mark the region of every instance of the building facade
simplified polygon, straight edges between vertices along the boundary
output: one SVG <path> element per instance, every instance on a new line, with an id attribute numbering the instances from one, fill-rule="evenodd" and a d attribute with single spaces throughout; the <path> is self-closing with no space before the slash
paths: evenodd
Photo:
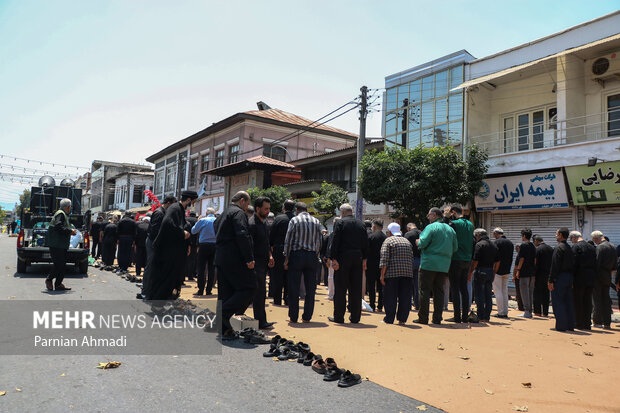
<path id="1" fill-rule="evenodd" d="M 562 226 L 581 231 L 587 239 L 592 230 L 601 230 L 616 244 L 620 244 L 620 11 L 531 42 L 466 64 L 466 81 L 452 90 L 463 90 L 465 94 L 466 142 L 484 147 L 490 155 L 488 176 L 475 202 L 481 221 L 486 228 L 503 227 L 513 241 L 520 240 L 519 229 L 527 227 L 542 235 L 549 244 L 555 244 L 555 230 Z"/>
<path id="2" fill-rule="evenodd" d="M 113 185 L 114 189 L 114 201 L 111 209 L 118 210 L 126 210 L 141 207 L 150 202 L 148 198 L 145 194 L 145 190 L 153 190 L 154 173 L 152 172 L 136 172 L 122 173 L 112 177 L 107 181 Z"/>
<path id="3" fill-rule="evenodd" d="M 422 145 L 426 147 L 449 145 L 463 148 L 463 91 L 454 88 L 462 83 L 466 64 L 475 59 L 465 49 L 443 57 L 386 77 L 385 82 L 386 91 L 384 95 L 382 135 L 385 139 L 388 146 L 399 145 L 406 148 L 412 148 Z"/>
<path id="4" fill-rule="evenodd" d="M 204 213 L 207 207 L 213 207 L 221 213 L 225 205 L 226 183 L 222 176 L 206 174 L 204 172 L 261 155 L 283 162 L 287 162 L 304 157 L 336 150 L 353 145 L 358 135 L 325 125 L 311 127 L 313 121 L 278 109 L 272 109 L 260 101 L 258 110 L 238 113 L 218 122 L 199 132 L 174 143 L 145 159 L 155 165 L 154 194 L 161 199 L 166 195 L 172 194 L 178 197 L 182 190 L 189 189 L 197 191 L 201 196 L 196 206 L 197 213 Z M 248 187 L 256 186 L 256 182 L 248 181 Z"/>
<path id="5" fill-rule="evenodd" d="M 110 179 L 118 176 L 132 172 L 145 173 L 152 173 L 152 167 L 145 165 L 96 160 L 92 162 L 91 171 L 90 200 L 89 209 L 94 213 L 110 211 L 116 209 L 116 183 L 115 179 Z"/>

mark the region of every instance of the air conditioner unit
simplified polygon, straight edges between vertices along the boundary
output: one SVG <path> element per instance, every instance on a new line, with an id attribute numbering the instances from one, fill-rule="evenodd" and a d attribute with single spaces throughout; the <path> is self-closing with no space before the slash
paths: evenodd
<path id="1" fill-rule="evenodd" d="M 590 60 L 588 69 L 590 72 L 591 78 L 596 81 L 603 80 L 610 80 L 615 78 L 620 80 L 620 52 L 614 52 Z"/>

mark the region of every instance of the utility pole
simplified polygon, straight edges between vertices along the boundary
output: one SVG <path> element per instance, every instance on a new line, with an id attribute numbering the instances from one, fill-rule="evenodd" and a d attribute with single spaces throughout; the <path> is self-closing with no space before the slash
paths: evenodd
<path id="1" fill-rule="evenodd" d="M 357 178 L 359 178 L 360 172 L 360 164 L 365 151 L 366 122 L 367 114 L 367 92 L 368 90 L 366 86 L 362 86 L 360 90 L 361 91 L 360 116 L 360 128 L 357 152 Z M 362 219 L 363 201 L 363 195 L 358 182 L 356 185 L 356 198 L 355 215 L 357 219 Z"/>
<path id="2" fill-rule="evenodd" d="M 125 210 L 127 211 L 131 208 L 129 208 L 130 204 L 131 184 L 131 169 L 129 169 L 127 175 L 127 187 L 126 206 Z"/>

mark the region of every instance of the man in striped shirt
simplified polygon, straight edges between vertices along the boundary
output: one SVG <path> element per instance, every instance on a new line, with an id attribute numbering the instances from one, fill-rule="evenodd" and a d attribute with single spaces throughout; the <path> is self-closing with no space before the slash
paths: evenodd
<path id="1" fill-rule="evenodd" d="M 304 312 L 302 316 L 303 322 L 309 322 L 313 316 L 316 282 L 316 275 L 321 244 L 321 224 L 317 219 L 309 215 L 306 204 L 302 202 L 296 202 L 295 207 L 297 215 L 290 220 L 284 244 L 284 252 L 285 260 L 284 267 L 287 271 L 288 289 L 289 321 L 293 323 L 297 323 L 299 312 L 299 296 L 301 279 L 303 275 L 305 289 Z"/>
<path id="2" fill-rule="evenodd" d="M 381 283 L 384 287 L 384 305 L 386 314 L 383 321 L 388 324 L 393 324 L 395 316 L 400 324 L 405 324 L 407 320 L 411 307 L 412 293 L 412 280 L 414 272 L 414 258 L 411 244 L 407 239 L 403 237 L 398 223 L 389 223 L 387 233 L 388 237 L 382 244 L 380 253 Z"/>

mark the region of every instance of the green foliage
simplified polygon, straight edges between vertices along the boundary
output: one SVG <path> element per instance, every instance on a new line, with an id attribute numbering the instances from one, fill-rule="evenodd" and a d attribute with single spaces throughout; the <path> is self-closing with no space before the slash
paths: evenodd
<path id="1" fill-rule="evenodd" d="M 272 186 L 265 189 L 261 189 L 256 187 L 250 188 L 247 191 L 251 198 L 251 205 L 253 205 L 255 199 L 261 196 L 267 196 L 271 201 L 271 211 L 274 215 L 278 215 L 282 211 L 282 207 L 284 203 L 287 199 L 291 199 L 292 195 L 287 189 L 281 186 Z"/>
<path id="2" fill-rule="evenodd" d="M 320 219 L 324 227 L 327 220 L 336 215 L 336 211 L 342 204 L 350 202 L 349 201 L 347 193 L 344 189 L 337 185 L 323 182 L 320 190 L 320 194 L 314 191 L 312 192 L 312 196 L 314 199 L 311 205 L 317 212 L 321 214 Z"/>
<path id="3" fill-rule="evenodd" d="M 458 202 L 464 204 L 472 200 L 479 190 L 488 167 L 486 163 L 488 154 L 476 146 L 468 147 L 464 161 L 460 152 L 449 146 L 430 148 L 417 147 L 413 149 L 389 148 L 382 152 L 378 151 L 367 152 L 362 160 L 358 182 L 361 187 L 364 199 L 374 204 L 384 203 L 393 207 L 398 214 L 408 218 L 419 226 L 427 223 L 426 214 L 431 207 L 439 207 L 446 202 Z"/>
<path id="4" fill-rule="evenodd" d="M 22 211 L 28 209 L 30 206 L 31 194 L 31 190 L 27 189 L 23 191 L 23 193 L 19 195 L 19 204 L 16 204 L 16 213 L 17 217 L 21 217 L 21 215 Z"/>
<path id="5" fill-rule="evenodd" d="M 7 210 L 6 212 L 0 205 L 0 222 L 1 224 L 4 220 L 7 214 Z"/>

